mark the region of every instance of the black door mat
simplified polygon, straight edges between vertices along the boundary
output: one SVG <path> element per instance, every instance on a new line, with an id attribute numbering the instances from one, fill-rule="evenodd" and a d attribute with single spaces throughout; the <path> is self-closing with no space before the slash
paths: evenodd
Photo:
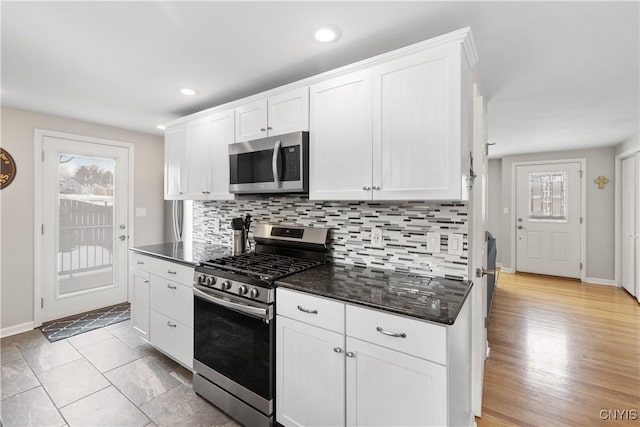
<path id="1" fill-rule="evenodd" d="M 124 303 L 99 309 L 46 323 L 41 327 L 41 331 L 50 342 L 54 342 L 110 325 L 130 319 L 130 303 Z"/>

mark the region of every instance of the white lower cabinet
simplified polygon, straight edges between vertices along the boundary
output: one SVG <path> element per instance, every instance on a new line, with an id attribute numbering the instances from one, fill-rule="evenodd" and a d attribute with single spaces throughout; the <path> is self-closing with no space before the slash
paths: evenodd
<path id="1" fill-rule="evenodd" d="M 280 423 L 287 426 L 336 426 L 344 424 L 344 371 L 345 367 L 344 352 L 344 335 L 277 315 L 276 348 L 276 371 L 278 372 L 276 386 L 276 413 Z"/>
<path id="2" fill-rule="evenodd" d="M 368 309 L 305 293 L 278 288 L 276 292 L 276 420 L 284 426 L 468 426 L 473 422 L 470 403 L 471 349 L 469 303 L 465 304 L 454 325 L 440 325 L 376 310 Z M 339 324 L 322 317 L 328 312 L 344 321 Z M 336 305 L 343 311 L 339 314 Z"/>
<path id="3" fill-rule="evenodd" d="M 131 319 L 133 327 L 140 337 L 144 339 L 170 357 L 191 370 L 193 362 L 193 301 L 192 280 L 194 272 L 193 267 L 133 252 L 130 257 L 131 309 Z"/>
<path id="4" fill-rule="evenodd" d="M 347 380 L 346 384 L 347 396 L 347 426 L 447 426 L 447 368 L 441 365 L 349 337 L 347 337 Z"/>

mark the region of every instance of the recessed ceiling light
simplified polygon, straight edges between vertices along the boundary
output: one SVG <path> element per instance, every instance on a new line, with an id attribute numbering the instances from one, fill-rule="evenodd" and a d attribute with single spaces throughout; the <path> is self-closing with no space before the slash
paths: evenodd
<path id="1" fill-rule="evenodd" d="M 163 125 L 157 125 L 157 128 L 161 130 L 165 130 L 167 128 Z"/>
<path id="2" fill-rule="evenodd" d="M 318 30 L 317 30 L 314 35 L 315 39 L 320 42 L 327 43 L 335 40 L 337 36 L 337 35 L 336 31 L 330 28 L 322 28 Z"/>
<path id="3" fill-rule="evenodd" d="M 198 91 L 193 89 L 187 88 L 184 88 L 180 89 L 180 91 L 183 95 L 192 96 L 196 95 L 198 92 Z"/>

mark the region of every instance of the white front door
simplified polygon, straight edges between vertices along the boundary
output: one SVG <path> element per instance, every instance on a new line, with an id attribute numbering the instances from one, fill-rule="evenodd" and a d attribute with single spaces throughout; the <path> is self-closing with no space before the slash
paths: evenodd
<path id="1" fill-rule="evenodd" d="M 42 188 L 42 290 L 42 321 L 47 321 L 127 301 L 128 204 L 129 196 L 128 172 L 129 152 L 127 148 L 77 140 L 44 136 L 42 145 L 43 151 Z"/>
<path id="2" fill-rule="evenodd" d="M 639 178 L 638 173 L 638 160 L 636 155 L 622 160 L 621 165 L 621 222 L 622 244 L 621 269 L 621 285 L 630 293 L 635 296 L 639 296 L 638 289 L 638 275 L 640 274 L 637 263 L 638 237 L 639 230 L 637 229 L 638 215 L 638 182 Z"/>
<path id="3" fill-rule="evenodd" d="M 581 278 L 581 164 L 576 162 L 560 163 L 517 166 L 516 187 L 516 271 L 574 278 Z"/>

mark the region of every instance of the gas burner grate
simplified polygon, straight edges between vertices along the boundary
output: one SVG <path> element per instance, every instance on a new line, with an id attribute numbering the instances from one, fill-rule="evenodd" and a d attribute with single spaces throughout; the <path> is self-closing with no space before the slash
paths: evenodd
<path id="1" fill-rule="evenodd" d="M 273 281 L 285 276 L 302 271 L 323 264 L 319 261 L 303 259 L 271 254 L 251 252 L 244 254 L 219 258 L 202 263 L 202 265 L 223 270 L 236 272 L 256 277 L 263 280 Z"/>

